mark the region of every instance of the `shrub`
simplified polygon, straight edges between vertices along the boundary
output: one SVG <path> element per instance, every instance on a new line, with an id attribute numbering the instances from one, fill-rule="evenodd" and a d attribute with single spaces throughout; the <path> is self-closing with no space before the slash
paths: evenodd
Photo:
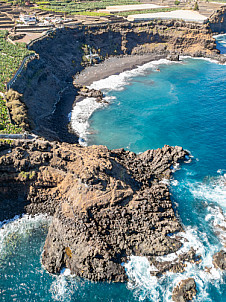
<path id="1" fill-rule="evenodd" d="M 199 10 L 198 3 L 196 1 L 194 5 L 194 10 L 197 10 L 195 11 Z"/>

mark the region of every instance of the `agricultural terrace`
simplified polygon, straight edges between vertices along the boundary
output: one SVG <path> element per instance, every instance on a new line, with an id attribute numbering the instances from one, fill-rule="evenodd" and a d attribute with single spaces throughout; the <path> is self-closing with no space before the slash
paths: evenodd
<path id="1" fill-rule="evenodd" d="M 11 79 L 18 69 L 24 58 L 32 52 L 27 49 L 25 44 L 18 44 L 14 45 L 7 41 L 6 39 L 8 32 L 6 31 L 0 31 L 0 92 L 4 93 L 6 90 L 6 86 L 7 82 Z M 22 129 L 11 123 L 8 113 L 5 100 L 0 95 L 0 133 L 18 133 L 22 131 Z"/>

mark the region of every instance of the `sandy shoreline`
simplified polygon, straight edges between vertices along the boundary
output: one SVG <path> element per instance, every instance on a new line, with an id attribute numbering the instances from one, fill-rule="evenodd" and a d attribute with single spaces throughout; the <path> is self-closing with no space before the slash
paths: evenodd
<path id="1" fill-rule="evenodd" d="M 99 64 L 87 67 L 79 74 L 74 78 L 76 83 L 88 86 L 94 82 L 99 80 L 104 79 L 112 75 L 119 74 L 125 71 L 133 69 L 140 65 L 142 65 L 151 61 L 158 60 L 166 57 L 165 53 L 161 55 L 149 54 L 145 54 L 143 55 L 131 55 L 111 57 L 105 60 Z"/>

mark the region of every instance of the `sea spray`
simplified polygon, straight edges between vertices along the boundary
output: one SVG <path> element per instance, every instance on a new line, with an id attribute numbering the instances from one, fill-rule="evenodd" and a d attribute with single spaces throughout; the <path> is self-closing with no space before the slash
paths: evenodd
<path id="1" fill-rule="evenodd" d="M 73 129 L 79 136 L 79 143 L 84 146 L 87 145 L 87 129 L 88 129 L 90 125 L 89 123 L 89 119 L 93 112 L 98 109 L 102 107 L 107 106 L 103 103 L 96 102 L 96 98 L 85 98 L 83 101 L 76 103 L 72 111 L 71 118 L 71 125 Z"/>
<path id="2" fill-rule="evenodd" d="M 39 228 L 47 227 L 50 224 L 51 218 L 46 215 L 40 214 L 41 215 L 32 216 L 28 215 L 16 216 L 12 219 L 0 222 L 0 251 L 2 258 L 4 254 L 7 254 L 7 246 L 11 246 L 15 240 L 20 239 L 18 238 L 29 236 L 29 233 L 33 230 Z"/>
<path id="3" fill-rule="evenodd" d="M 173 236 L 181 237 L 181 241 L 183 242 L 183 247 L 178 252 L 163 256 L 155 257 L 158 262 L 170 261 L 174 264 L 178 258 L 178 256 L 186 252 L 191 248 L 194 247 L 197 255 L 201 255 L 202 259 L 202 263 L 196 264 L 186 262 L 185 272 L 180 273 L 167 272 L 160 277 L 152 276 L 151 272 L 157 270 L 155 266 L 150 264 L 147 257 L 131 256 L 129 262 L 125 264 L 126 271 L 129 279 L 128 284 L 128 288 L 134 291 L 134 295 L 139 298 L 139 302 L 148 298 L 148 300 L 153 302 L 160 301 L 165 301 L 163 302 L 172 301 L 172 292 L 174 287 L 177 286 L 180 281 L 190 278 L 194 278 L 195 280 L 198 291 L 196 301 L 212 301 L 212 300 L 208 292 L 210 287 L 213 286 L 217 288 L 224 282 L 224 274 L 219 270 L 214 268 L 212 261 L 212 255 L 217 251 L 217 247 L 209 243 L 208 239 L 204 233 L 200 233 L 197 228 L 186 227 L 185 231 Z"/>
<path id="4" fill-rule="evenodd" d="M 60 273 L 53 282 L 50 288 L 50 292 L 52 293 L 52 300 L 55 301 L 63 301 L 68 300 L 66 301 L 71 301 L 73 295 L 76 291 L 78 288 L 78 284 L 75 276 L 71 274 L 70 269 L 64 269 L 66 268 L 62 269 Z"/>

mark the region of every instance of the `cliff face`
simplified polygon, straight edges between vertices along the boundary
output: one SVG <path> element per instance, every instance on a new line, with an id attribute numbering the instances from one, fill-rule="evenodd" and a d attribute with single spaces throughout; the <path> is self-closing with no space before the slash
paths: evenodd
<path id="1" fill-rule="evenodd" d="M 54 273 L 59 272 L 62 267 L 69 267 L 76 275 L 95 280 L 124 281 L 126 277 L 124 269 L 121 263 L 126 261 L 130 255 L 146 255 L 151 260 L 154 256 L 167 254 L 178 250 L 181 245 L 180 241 L 167 235 L 183 230 L 180 224 L 176 218 L 173 210 L 167 185 L 160 181 L 165 178 L 169 178 L 174 164 L 184 159 L 186 152 L 180 147 L 173 147 L 165 146 L 161 149 L 147 151 L 139 155 L 122 149 L 109 151 L 105 146 L 98 146 L 82 147 L 78 145 L 51 143 L 45 141 L 27 142 L 18 141 L 11 145 L 5 144 L 0 145 L 0 172 L 1 203 L 5 202 L 5 197 L 10 195 L 9 190 L 14 187 L 18 193 L 22 192 L 28 203 L 25 208 L 29 214 L 46 213 L 54 215 L 47 237 L 42 258 L 43 263 L 48 271 Z"/>
<path id="2" fill-rule="evenodd" d="M 69 136 L 67 130 L 68 114 L 71 110 L 77 92 L 72 83 L 72 76 L 81 71 L 87 63 L 84 58 L 84 47 L 88 45 L 104 59 L 109 56 L 128 54 L 139 54 L 150 53 L 167 54 L 171 52 L 175 52 L 187 55 L 210 55 L 215 53 L 215 42 L 207 25 L 189 24 L 177 21 L 151 21 L 153 22 L 111 24 L 103 26 L 94 26 L 71 29 L 66 28 L 58 30 L 50 35 L 49 37 L 35 43 L 32 47 L 39 55 L 39 59 L 34 60 L 29 63 L 27 67 L 15 83 L 13 89 L 23 94 L 24 101 L 28 109 L 28 116 L 34 123 L 34 130 L 40 135 L 50 139 L 72 142 L 76 141 L 75 136 Z"/>
<path id="3" fill-rule="evenodd" d="M 226 33 L 226 6 L 224 6 L 218 11 L 214 14 L 213 14 L 209 20 L 210 27 L 213 33 L 217 33 L 221 34 L 222 33 Z"/>

